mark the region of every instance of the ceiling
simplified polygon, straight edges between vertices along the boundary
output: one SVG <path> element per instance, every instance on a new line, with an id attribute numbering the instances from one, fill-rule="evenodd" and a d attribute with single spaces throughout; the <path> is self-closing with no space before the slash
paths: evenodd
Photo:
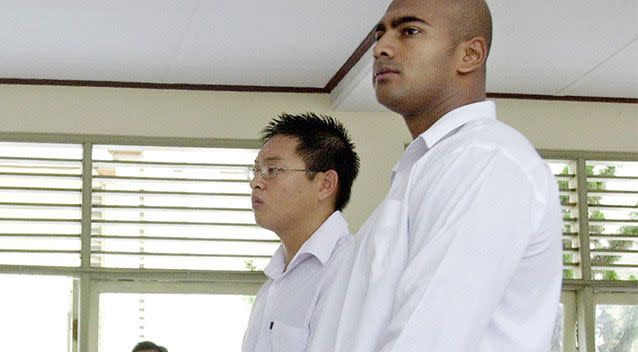
<path id="1" fill-rule="evenodd" d="M 130 82 L 276 87 L 293 90 L 300 87 L 318 91 L 330 90 L 335 107 L 340 110 L 373 111 L 383 109 L 375 102 L 371 84 L 371 55 L 369 50 L 333 89 L 328 84 L 351 56 L 383 14 L 390 0 L 245 0 L 241 1 L 203 0 L 119 0 L 101 1 L 59 0 L 0 0 L 0 83 L 10 79 Z M 494 42 L 488 64 L 488 91 L 495 93 L 626 98 L 638 99 L 638 0 L 590 0 L 568 1 L 542 0 L 490 0 L 494 21 Z"/>

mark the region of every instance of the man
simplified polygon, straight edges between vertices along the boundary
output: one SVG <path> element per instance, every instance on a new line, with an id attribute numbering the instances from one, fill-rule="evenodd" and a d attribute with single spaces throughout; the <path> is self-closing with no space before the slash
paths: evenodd
<path id="1" fill-rule="evenodd" d="M 389 194 L 356 235 L 355 252 L 343 263 L 344 269 L 336 278 L 308 350 L 315 352 L 425 351 L 432 352 L 481 351 L 547 351 L 558 305 L 561 282 L 561 216 L 556 182 L 549 169 L 524 137 L 496 119 L 494 103 L 485 101 L 485 63 L 491 43 L 491 15 L 484 0 L 394 0 L 375 29 L 373 82 L 377 98 L 384 106 L 402 115 L 414 139 L 394 169 Z"/>
<path id="2" fill-rule="evenodd" d="M 132 352 L 167 352 L 167 350 L 165 347 L 159 346 L 149 341 L 144 341 L 139 343 L 133 348 Z"/>
<path id="3" fill-rule="evenodd" d="M 276 233 L 282 243 L 264 271 L 268 279 L 257 295 L 242 347 L 243 351 L 283 351 L 288 352 L 305 351 L 308 336 L 314 329 L 317 311 L 323 303 L 324 292 L 328 287 L 347 250 L 352 244 L 352 237 L 341 211 L 349 201 L 352 184 L 358 173 L 359 159 L 344 127 L 332 118 L 309 113 L 300 115 L 284 114 L 273 120 L 262 132 L 263 146 L 256 157 L 251 184 L 252 192 L 252 206 L 257 224 Z"/>

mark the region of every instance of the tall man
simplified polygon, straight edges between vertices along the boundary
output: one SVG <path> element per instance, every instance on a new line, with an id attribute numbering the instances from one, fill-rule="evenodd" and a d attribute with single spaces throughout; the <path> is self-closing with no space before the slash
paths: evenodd
<path id="1" fill-rule="evenodd" d="M 485 101 L 485 63 L 491 43 L 491 15 L 484 0 L 394 0 L 375 29 L 373 82 L 377 98 L 383 105 L 402 115 L 413 139 L 393 171 L 391 186 L 387 196 L 356 235 L 355 253 L 348 257 L 332 288 L 308 350 L 314 352 L 426 351 L 430 352 L 547 351 L 558 305 L 561 282 L 561 217 L 556 181 L 531 144 L 518 132 L 496 120 L 494 103 Z"/>
<path id="2" fill-rule="evenodd" d="M 283 242 L 264 271 L 268 279 L 257 295 L 247 331 L 244 338 L 243 351 L 257 351 L 290 352 L 305 351 L 308 337 L 315 327 L 317 313 L 324 301 L 324 292 L 329 286 L 335 273 L 353 241 L 341 212 L 349 201 L 352 184 L 358 173 L 359 159 L 344 127 L 332 118 L 308 113 L 300 115 L 284 114 L 275 119 L 263 130 L 262 137 L 264 144 L 257 156 L 250 185 L 252 189 L 252 205 L 257 224 L 276 233 Z"/>

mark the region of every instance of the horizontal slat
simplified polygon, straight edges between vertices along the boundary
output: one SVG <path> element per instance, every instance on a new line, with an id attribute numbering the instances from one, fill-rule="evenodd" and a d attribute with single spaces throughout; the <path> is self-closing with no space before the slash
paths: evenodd
<path id="1" fill-rule="evenodd" d="M 566 267 L 570 267 L 574 268 L 575 267 L 579 267 L 580 263 L 576 262 L 571 263 L 569 262 L 563 262 L 563 266 Z"/>
<path id="2" fill-rule="evenodd" d="M 576 175 L 574 174 L 554 174 L 554 177 L 558 179 L 571 179 L 576 177 Z"/>
<path id="3" fill-rule="evenodd" d="M 600 239 L 617 240 L 621 240 L 628 241 L 636 239 L 638 239 L 638 235 L 632 234 L 591 234 L 589 235 L 590 239 Z"/>
<path id="4" fill-rule="evenodd" d="M 0 202 L 0 207 L 7 206 L 21 208 L 76 208 L 81 207 L 81 204 L 75 204 L 53 203 L 34 203 L 18 202 L 14 203 L 6 202 Z"/>
<path id="5" fill-rule="evenodd" d="M 588 208 L 605 209 L 613 210 L 618 209 L 630 209 L 630 210 L 634 209 L 638 209 L 638 205 L 621 205 L 601 204 L 588 204 Z"/>
<path id="6" fill-rule="evenodd" d="M 10 187 L 2 186 L 1 185 L 0 190 L 7 191 L 34 191 L 53 192 L 76 193 L 80 193 L 82 190 L 79 188 L 58 188 L 36 187 Z"/>
<path id="7" fill-rule="evenodd" d="M 271 258 L 271 255 L 244 255 L 222 254 L 208 254 L 186 253 L 168 253 L 146 252 L 127 252 L 105 251 L 94 251 L 90 254 L 95 255 L 116 255 L 139 256 L 159 256 L 182 257 L 198 257 L 221 258 L 256 258 L 267 259 Z"/>
<path id="8" fill-rule="evenodd" d="M 166 221 L 139 221 L 117 220 L 93 220 L 92 223 L 115 224 L 122 224 L 145 225 L 178 225 L 201 226 L 227 226 L 250 227 L 257 227 L 257 225 L 253 223 L 229 223 L 207 222 L 188 222 Z"/>
<path id="9" fill-rule="evenodd" d="M 95 209 L 106 209 L 119 210 L 167 210 L 190 211 L 231 211 L 248 212 L 252 212 L 252 209 L 248 208 L 230 208 L 208 207 L 196 207 L 174 206 L 126 206 L 104 205 L 93 205 L 92 208 Z"/>
<path id="10" fill-rule="evenodd" d="M 36 234 L 32 233 L 28 234 L 8 233 L 0 233 L 0 237 L 17 238 L 26 238 L 24 239 L 33 238 L 80 238 L 81 234 Z"/>
<path id="11" fill-rule="evenodd" d="M 40 254 L 80 254 L 80 250 L 35 250 L 13 249 L 6 249 L 2 248 L 4 249 L 0 249 L 0 253 L 19 253 Z"/>
<path id="12" fill-rule="evenodd" d="M 0 218 L 0 221 L 16 222 L 40 222 L 69 223 L 79 223 L 81 219 L 61 219 L 41 218 Z"/>
<path id="13" fill-rule="evenodd" d="M 628 181 L 638 181 L 638 176 L 609 176 L 595 175 L 593 176 L 587 176 L 587 180 L 590 181 L 602 180 L 603 181 L 611 180 Z"/>
<path id="14" fill-rule="evenodd" d="M 601 270 L 606 270 L 625 269 L 638 269 L 638 264 L 606 264 L 608 263 L 603 264 L 593 263 L 593 261 L 591 265 L 592 269 Z"/>
<path id="15" fill-rule="evenodd" d="M 217 193 L 195 192 L 190 192 L 162 191 L 146 191 L 124 190 L 109 190 L 93 189 L 92 192 L 94 194 L 117 194 L 140 195 L 164 195 L 187 196 L 201 196 L 222 197 L 226 196 L 231 197 L 250 196 L 252 193 Z"/>
<path id="16" fill-rule="evenodd" d="M 608 254 L 612 255 L 633 254 L 638 254 L 638 250 L 626 249 L 590 249 L 591 254 L 597 253 Z"/>
<path id="17" fill-rule="evenodd" d="M 212 179 L 190 178 L 184 178 L 156 177 L 129 176 L 128 176 L 93 176 L 93 181 L 106 180 L 128 181 L 161 182 L 188 182 L 225 183 L 249 183 L 249 180 L 233 179 Z"/>
<path id="18" fill-rule="evenodd" d="M 0 172 L 0 177 L 5 176 L 16 176 L 28 178 L 34 177 L 48 177 L 60 179 L 80 179 L 81 175 L 80 173 L 74 174 L 67 174 L 45 173 L 32 173 L 10 172 Z"/>
<path id="19" fill-rule="evenodd" d="M 40 158 L 18 157 L 0 156 L 0 161 L 17 161 L 32 162 L 36 162 L 69 163 L 77 163 L 81 164 L 82 160 L 80 159 L 74 159 L 52 158 Z"/>
<path id="20" fill-rule="evenodd" d="M 596 194 L 603 195 L 638 195 L 638 191 L 634 191 L 614 190 L 589 190 L 587 191 L 588 195 Z"/>
<path id="21" fill-rule="evenodd" d="M 102 164 L 112 166 L 122 165 L 127 166 L 138 166 L 161 167 L 193 168 L 249 168 L 254 166 L 251 164 L 226 164 L 204 163 L 189 163 L 167 162 L 144 161 L 104 160 L 94 160 L 93 163 L 94 166 Z"/>
<path id="22" fill-rule="evenodd" d="M 147 236 L 124 236 L 102 235 L 94 235 L 90 237 L 93 239 L 106 239 L 129 240 L 150 240 L 183 241 L 221 242 L 229 242 L 252 243 L 279 243 L 279 240 L 251 239 L 216 238 L 192 237 L 177 237 Z"/>
<path id="23" fill-rule="evenodd" d="M 591 219 L 590 217 L 589 222 L 592 223 L 606 223 L 613 224 L 611 223 L 618 224 L 627 224 L 631 225 L 634 224 L 638 224 L 638 220 L 626 219 Z"/>

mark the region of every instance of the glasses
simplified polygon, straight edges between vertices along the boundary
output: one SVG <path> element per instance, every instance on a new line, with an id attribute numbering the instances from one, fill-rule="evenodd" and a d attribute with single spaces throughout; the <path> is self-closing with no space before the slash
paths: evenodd
<path id="1" fill-rule="evenodd" d="M 248 176 L 250 181 L 255 178 L 256 174 L 260 174 L 263 179 L 271 179 L 276 177 L 279 173 L 287 171 L 310 172 L 318 172 L 318 171 L 307 169 L 297 169 L 281 167 L 273 166 L 263 166 L 259 167 L 253 167 L 248 169 Z"/>

